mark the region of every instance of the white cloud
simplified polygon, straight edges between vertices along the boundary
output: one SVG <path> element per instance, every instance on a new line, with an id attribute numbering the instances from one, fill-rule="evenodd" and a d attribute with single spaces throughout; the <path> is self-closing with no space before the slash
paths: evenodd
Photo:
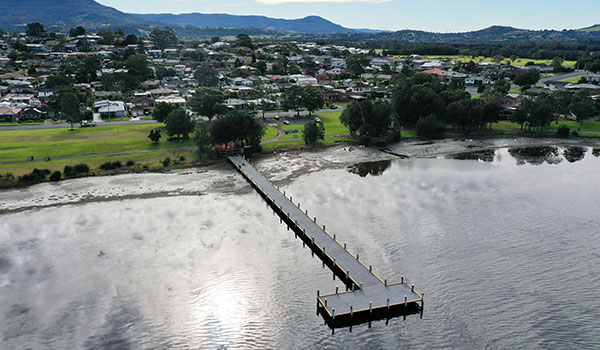
<path id="1" fill-rule="evenodd" d="M 275 5 L 289 3 L 347 3 L 351 2 L 374 3 L 385 3 L 393 0 L 255 0 L 256 2 L 267 5 Z"/>

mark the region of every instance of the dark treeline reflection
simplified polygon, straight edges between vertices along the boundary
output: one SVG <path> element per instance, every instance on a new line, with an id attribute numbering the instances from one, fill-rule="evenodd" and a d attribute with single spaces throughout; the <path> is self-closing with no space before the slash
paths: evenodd
<path id="1" fill-rule="evenodd" d="M 517 164 L 522 165 L 527 163 L 535 165 L 540 165 L 546 162 L 550 164 L 555 164 L 561 161 L 558 157 L 559 153 L 558 147 L 554 146 L 537 146 L 535 147 L 521 147 L 509 148 L 508 152 L 512 156 L 517 160 Z"/>
<path id="2" fill-rule="evenodd" d="M 365 177 L 368 175 L 374 176 L 378 176 L 382 175 L 385 171 L 389 169 L 392 163 L 392 160 L 383 160 L 379 161 L 368 162 L 355 164 L 349 167 L 349 172 L 360 176 L 361 177 Z"/>
<path id="3" fill-rule="evenodd" d="M 486 150 L 481 150 L 468 152 L 464 152 L 451 155 L 447 156 L 446 158 L 462 160 L 479 160 L 487 162 L 492 162 L 495 157 L 495 150 L 491 149 Z"/>
<path id="4" fill-rule="evenodd" d="M 587 150 L 585 147 L 575 146 L 571 146 L 573 147 L 565 147 L 564 152 L 563 150 L 563 155 L 568 162 L 573 163 L 582 160 L 585 156 L 585 154 Z"/>

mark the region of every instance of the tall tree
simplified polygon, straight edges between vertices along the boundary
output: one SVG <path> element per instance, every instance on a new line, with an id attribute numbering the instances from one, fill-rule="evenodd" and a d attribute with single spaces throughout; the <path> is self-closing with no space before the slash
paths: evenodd
<path id="1" fill-rule="evenodd" d="M 167 132 L 170 136 L 177 135 L 178 140 L 182 136 L 185 138 L 189 138 L 188 134 L 194 130 L 195 123 L 187 113 L 181 108 L 178 108 L 169 113 L 165 122 L 165 127 Z"/>
<path id="2" fill-rule="evenodd" d="M 155 120 L 161 123 L 165 122 L 168 116 L 173 110 L 178 109 L 178 106 L 174 104 L 170 103 L 161 102 L 156 104 L 153 110 L 153 116 Z"/>
<path id="3" fill-rule="evenodd" d="M 27 24 L 26 34 L 27 36 L 38 37 L 45 31 L 44 27 L 41 23 L 37 22 L 33 22 L 35 23 L 31 23 Z"/>
<path id="4" fill-rule="evenodd" d="M 223 104 L 225 100 L 224 94 L 218 90 L 207 88 L 198 88 L 189 102 L 189 106 L 193 111 L 199 115 L 208 117 L 209 121 L 210 122 L 214 116 L 225 113 L 227 110 Z"/>
<path id="5" fill-rule="evenodd" d="M 246 34 L 238 34 L 236 38 L 236 43 L 238 46 L 245 47 L 252 49 L 254 48 L 251 37 Z"/>
<path id="6" fill-rule="evenodd" d="M 196 123 L 194 138 L 194 142 L 198 148 L 197 152 L 199 157 L 202 158 L 210 153 L 210 149 L 214 144 L 213 138 L 211 134 L 210 128 L 210 124 L 203 122 Z"/>
<path id="7" fill-rule="evenodd" d="M 302 98 L 302 104 L 309 112 L 309 116 L 313 112 L 323 107 L 324 103 L 323 93 L 319 88 L 309 85 L 303 89 Z"/>
<path id="8" fill-rule="evenodd" d="M 583 126 L 584 120 L 588 119 L 594 116 L 596 112 L 595 109 L 594 102 L 589 93 L 585 90 L 578 90 L 572 97 L 569 107 L 570 111 L 575 115 L 578 122 Z"/>
<path id="9" fill-rule="evenodd" d="M 199 66 L 196 70 L 194 74 L 195 77 L 198 82 L 199 86 L 206 87 L 216 87 L 219 83 L 218 74 L 215 69 L 209 67 Z"/>
<path id="10" fill-rule="evenodd" d="M 178 44 L 178 39 L 172 28 L 168 27 L 164 27 L 164 30 L 157 27 L 152 30 L 150 34 L 150 38 L 155 48 L 162 50 L 173 47 Z"/>
<path id="11" fill-rule="evenodd" d="M 60 95 L 60 111 L 69 121 L 71 125 L 71 130 L 73 130 L 73 124 L 76 122 L 81 121 L 80 102 L 77 93 L 73 91 L 68 91 Z"/>
<path id="12" fill-rule="evenodd" d="M 298 116 L 300 111 L 303 107 L 303 93 L 304 91 L 301 86 L 293 85 L 287 89 L 283 92 L 281 97 L 282 101 L 281 100 L 282 109 L 289 111 L 290 110 L 295 110 Z"/>
<path id="13" fill-rule="evenodd" d="M 351 76 L 355 78 L 359 77 L 364 71 L 364 67 L 369 64 L 369 60 L 365 56 L 358 54 L 354 54 L 346 59 L 346 67 Z"/>
<path id="14" fill-rule="evenodd" d="M 303 137 L 306 145 L 315 145 L 320 140 L 324 140 L 325 133 L 323 124 L 312 121 L 304 124 Z"/>

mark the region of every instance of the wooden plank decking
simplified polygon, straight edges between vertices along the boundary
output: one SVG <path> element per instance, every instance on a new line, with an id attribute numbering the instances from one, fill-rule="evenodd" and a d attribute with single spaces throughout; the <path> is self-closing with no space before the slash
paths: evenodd
<path id="1" fill-rule="evenodd" d="M 377 318 L 391 317 L 400 314 L 407 314 L 422 311 L 423 307 L 423 296 L 410 285 L 404 282 L 389 284 L 374 273 L 371 266 L 368 267 L 360 261 L 360 257 L 347 250 L 345 246 L 338 241 L 336 235 L 332 235 L 302 208 L 274 186 L 246 160 L 240 156 L 230 156 L 229 160 L 267 202 L 280 217 L 281 221 L 285 221 L 290 229 L 309 246 L 312 250 L 345 284 L 349 290 L 325 295 L 317 295 L 317 308 L 330 326 L 337 327 Z"/>

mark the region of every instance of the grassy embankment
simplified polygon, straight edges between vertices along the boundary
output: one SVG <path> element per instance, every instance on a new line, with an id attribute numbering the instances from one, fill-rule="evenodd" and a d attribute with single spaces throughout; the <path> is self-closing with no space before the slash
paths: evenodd
<path id="1" fill-rule="evenodd" d="M 34 168 L 43 168 L 51 170 L 62 170 L 67 165 L 86 163 L 93 169 L 106 162 L 119 160 L 124 163 L 129 160 L 149 166 L 153 163 L 168 157 L 174 158 L 174 152 L 178 149 L 193 147 L 192 140 L 169 142 L 164 134 L 160 143 L 154 144 L 146 137 L 151 130 L 161 125 L 146 125 L 106 126 L 91 128 L 78 128 L 72 131 L 68 129 L 49 129 L 0 131 L 0 162 L 24 161 L 31 155 L 37 160 L 44 159 L 48 154 L 52 160 L 40 162 L 29 162 L 0 165 L 0 174 L 8 172 L 18 175 L 30 172 Z M 131 152 L 130 154 L 110 155 L 105 155 L 106 153 Z M 191 158 L 191 154 L 182 154 L 187 158 Z M 55 159 L 62 157 L 73 157 L 68 159 Z"/>

